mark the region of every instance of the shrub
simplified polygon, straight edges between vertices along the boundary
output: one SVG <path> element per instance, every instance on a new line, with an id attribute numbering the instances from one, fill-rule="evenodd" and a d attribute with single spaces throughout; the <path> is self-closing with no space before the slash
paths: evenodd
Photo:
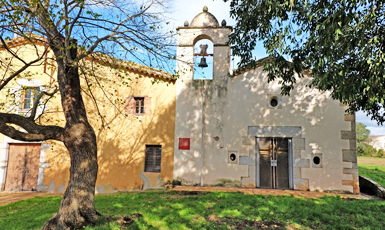
<path id="1" fill-rule="evenodd" d="M 377 157 L 381 157 L 382 159 L 384 157 L 384 153 L 385 153 L 383 149 L 379 149 L 377 153 Z"/>
<path id="2" fill-rule="evenodd" d="M 357 155 L 360 156 L 369 156 L 376 157 L 377 155 L 377 150 L 372 146 L 368 144 L 364 143 L 358 143 L 357 146 Z"/>

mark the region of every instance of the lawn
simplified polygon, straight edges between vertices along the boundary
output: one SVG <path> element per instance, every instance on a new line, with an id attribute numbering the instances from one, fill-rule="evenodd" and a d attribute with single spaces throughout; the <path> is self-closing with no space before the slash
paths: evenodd
<path id="1" fill-rule="evenodd" d="M 359 157 L 358 160 L 359 175 L 361 175 L 371 179 L 379 184 L 384 187 L 385 187 L 385 159 L 381 158 L 374 158 L 364 157 L 366 158 Z"/>
<path id="2" fill-rule="evenodd" d="M 230 229 L 317 229 L 382 229 L 385 216 L 385 202 L 374 200 L 362 200 L 342 199 L 338 197 L 324 197 L 320 199 L 310 199 L 281 196 L 245 195 L 242 193 L 224 193 L 172 192 L 164 191 L 162 192 L 125 193 L 96 196 L 96 207 L 105 216 L 98 221 L 97 225 L 85 229 Z M 0 207 L 0 225 L 2 230 L 11 229 L 39 229 L 58 209 L 60 202 L 60 197 L 38 197 L 26 200 Z"/>

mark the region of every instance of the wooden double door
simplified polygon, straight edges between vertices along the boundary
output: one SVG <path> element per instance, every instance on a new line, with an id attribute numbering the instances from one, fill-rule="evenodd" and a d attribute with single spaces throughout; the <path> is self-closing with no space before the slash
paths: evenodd
<path id="1" fill-rule="evenodd" d="M 290 173 L 289 161 L 290 157 L 289 150 L 289 145 L 291 142 L 291 140 L 287 138 L 257 138 L 258 152 L 259 157 L 258 158 L 259 164 L 257 170 L 259 170 L 259 180 L 257 183 L 258 187 L 263 188 L 289 189 L 291 184 Z"/>
<path id="2" fill-rule="evenodd" d="M 38 182 L 40 155 L 41 144 L 10 144 L 9 147 L 8 163 L 6 176 L 5 187 L 5 191 L 36 191 Z"/>

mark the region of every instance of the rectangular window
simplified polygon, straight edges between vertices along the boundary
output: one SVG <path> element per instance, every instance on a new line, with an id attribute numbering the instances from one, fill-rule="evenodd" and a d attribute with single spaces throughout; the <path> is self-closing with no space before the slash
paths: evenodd
<path id="1" fill-rule="evenodd" d="M 32 109 L 34 101 L 36 100 L 39 93 L 39 88 L 25 88 L 23 91 L 22 105 L 22 109 L 26 110 L 31 109 Z"/>
<path id="2" fill-rule="evenodd" d="M 144 171 L 147 172 L 161 172 L 161 145 L 146 145 L 145 160 L 145 167 Z"/>
<path id="3" fill-rule="evenodd" d="M 144 98 L 142 97 L 135 97 L 135 113 L 138 114 L 144 114 Z"/>

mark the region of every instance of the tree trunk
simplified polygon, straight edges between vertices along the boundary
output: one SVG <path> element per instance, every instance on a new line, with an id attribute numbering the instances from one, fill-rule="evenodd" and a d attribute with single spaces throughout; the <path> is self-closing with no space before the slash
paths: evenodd
<path id="1" fill-rule="evenodd" d="M 67 188 L 63 196 L 59 210 L 50 220 L 46 222 L 42 229 L 46 230 L 57 229 L 76 229 L 94 223 L 97 216 L 101 216 L 94 206 L 95 187 L 98 169 L 96 136 L 93 129 L 88 121 L 84 103 L 80 91 L 80 82 L 78 68 L 77 64 L 73 62 L 77 54 L 77 46 L 76 40 L 73 40 L 74 47 L 70 49 L 70 56 L 64 61 L 60 57 L 57 61 L 58 67 L 58 81 L 62 105 L 66 121 L 64 132 L 64 143 L 68 150 L 71 159 L 70 178 Z M 63 54 L 55 53 L 56 58 Z"/>
<path id="2" fill-rule="evenodd" d="M 94 203 L 95 187 L 98 169 L 97 158 L 97 151 L 96 138 L 93 129 L 88 123 L 83 123 L 72 125 L 72 127 L 66 127 L 66 140 L 64 143 L 69 151 L 71 160 L 70 175 L 68 186 L 63 196 L 59 210 L 50 220 L 46 222 L 42 229 L 46 230 L 57 229 L 77 229 L 95 222 L 96 217 L 100 216 L 99 212 L 95 209 Z"/>

